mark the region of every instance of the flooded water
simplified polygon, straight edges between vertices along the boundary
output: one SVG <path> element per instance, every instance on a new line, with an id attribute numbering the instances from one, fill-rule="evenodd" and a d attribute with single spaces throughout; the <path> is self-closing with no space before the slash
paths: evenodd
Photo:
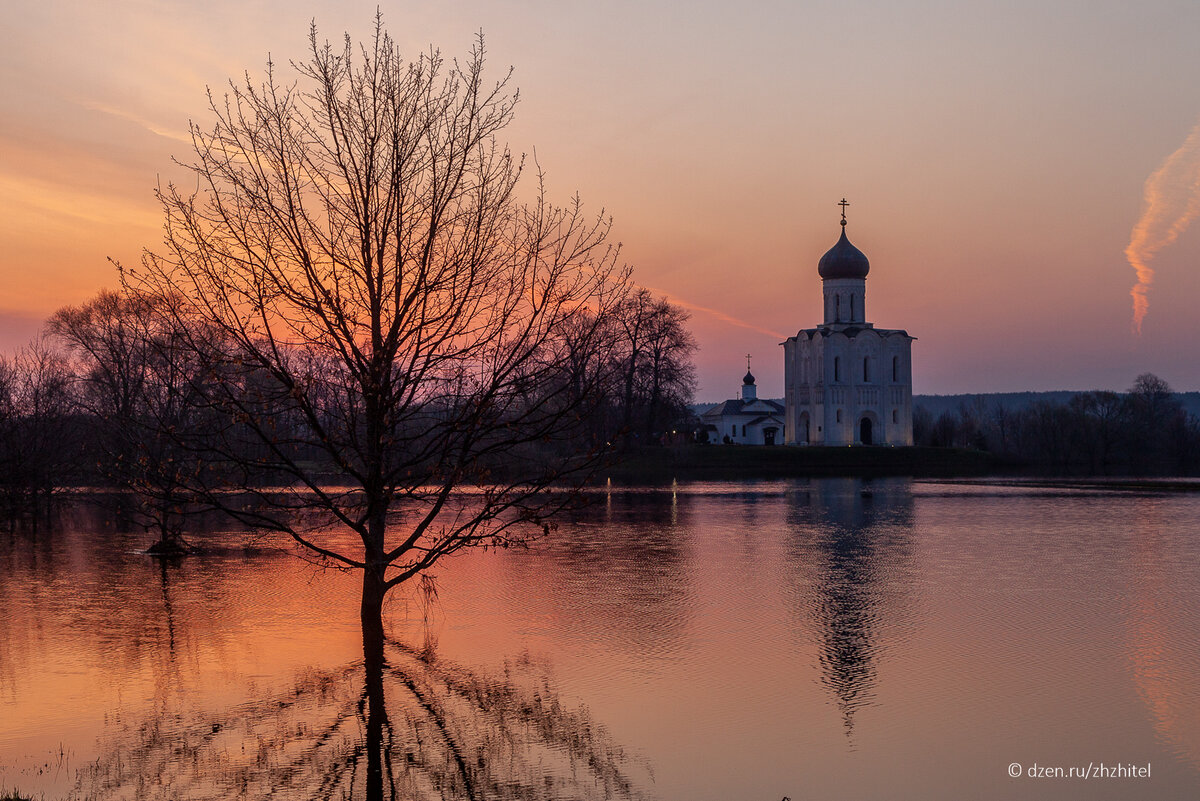
<path id="1" fill-rule="evenodd" d="M 436 596 L 396 595 L 387 611 L 392 636 L 381 684 L 386 695 L 387 792 L 399 798 L 647 798 L 733 801 L 795 799 L 1179 799 L 1200 797 L 1200 493 L 1164 494 L 885 481 L 822 481 L 684 484 L 664 490 L 611 491 L 533 550 L 467 553 L 437 567 Z M 363 742 L 369 734 L 356 575 L 322 570 L 272 549 L 242 550 L 245 534 L 207 530 L 193 538 L 226 547 L 212 555 L 165 564 L 139 554 L 145 535 L 114 531 L 100 514 L 79 507 L 49 534 L 0 536 L 0 789 L 53 798 L 361 798 L 365 792 Z"/>

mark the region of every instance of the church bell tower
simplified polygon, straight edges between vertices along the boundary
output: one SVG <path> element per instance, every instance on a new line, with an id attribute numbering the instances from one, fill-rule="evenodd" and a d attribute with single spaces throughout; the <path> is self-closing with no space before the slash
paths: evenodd
<path id="1" fill-rule="evenodd" d="M 870 268 L 868 258 L 850 242 L 846 234 L 846 199 L 841 200 L 840 239 L 818 261 L 818 272 L 823 285 L 824 323 L 801 330 L 784 342 L 786 404 L 785 411 L 785 444 L 818 445 L 904 446 L 913 444 L 911 336 L 904 330 L 879 328 L 867 321 L 865 310 L 865 281 Z"/>
<path id="2" fill-rule="evenodd" d="M 847 218 L 844 211 L 848 203 L 844 198 L 840 203 L 842 210 L 840 240 L 819 260 L 818 273 L 822 279 L 824 299 L 824 324 L 828 326 L 865 325 L 865 281 L 870 266 L 867 257 L 850 242 L 846 235 Z"/>

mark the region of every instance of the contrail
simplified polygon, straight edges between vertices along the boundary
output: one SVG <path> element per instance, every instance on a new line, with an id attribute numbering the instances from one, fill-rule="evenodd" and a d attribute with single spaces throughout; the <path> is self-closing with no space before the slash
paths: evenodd
<path id="1" fill-rule="evenodd" d="M 649 287 L 645 288 L 654 294 L 667 297 L 671 302 L 688 310 L 704 313 L 724 322 L 782 340 L 787 338 L 787 335 L 766 329 L 734 317 L 718 310 L 694 304 L 684 300 L 667 292 Z"/>
<path id="2" fill-rule="evenodd" d="M 1154 271 L 1148 264 L 1160 250 L 1176 241 L 1178 237 L 1200 213 L 1200 123 L 1198 123 L 1178 149 L 1165 159 L 1161 166 L 1146 180 L 1144 188 L 1144 207 L 1142 215 L 1133 228 L 1130 242 L 1124 253 L 1137 275 L 1137 283 L 1132 287 L 1133 311 L 1132 327 L 1135 333 L 1140 335 L 1143 320 L 1148 309 L 1148 290 L 1153 280 Z"/>

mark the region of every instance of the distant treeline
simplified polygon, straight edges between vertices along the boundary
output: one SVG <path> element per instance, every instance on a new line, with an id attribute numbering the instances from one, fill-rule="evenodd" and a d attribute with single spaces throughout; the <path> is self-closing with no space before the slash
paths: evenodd
<path id="1" fill-rule="evenodd" d="M 1015 412 L 1031 407 L 1038 403 L 1067 404 L 1073 397 L 1087 393 L 1082 390 L 1058 390 L 1046 391 L 947 394 L 943 395 L 913 395 L 913 405 L 923 407 L 935 417 L 945 412 L 957 412 L 964 404 L 973 406 L 982 404 L 988 407 L 999 406 Z M 1185 412 L 1200 418 L 1200 392 L 1174 392 L 1174 398 L 1178 400 Z"/>
<path id="2" fill-rule="evenodd" d="M 1139 376 L 1128 393 L 1097 390 L 1081 392 L 1063 391 L 966 394 L 956 395 L 913 395 L 915 446 L 965 448 L 994 454 L 1014 469 L 1032 468 L 1044 472 L 1079 475 L 1200 475 L 1200 392 L 1175 393 L 1163 379 L 1149 373 Z M 717 404 L 703 403 L 690 407 L 697 417 Z"/>
<path id="3" fill-rule="evenodd" d="M 1200 393 L 1176 394 L 1163 379 L 1149 373 L 1139 376 L 1127 393 L 1103 391 L 914 397 L 914 443 L 921 446 L 967 448 L 989 452 L 1015 467 L 1030 467 L 1052 473 L 1082 475 L 1194 475 L 1200 473 L 1200 419 L 1184 402 L 1200 399 Z"/>
<path id="4" fill-rule="evenodd" d="M 61 309 L 47 323 L 43 335 L 11 356 L 0 354 L 0 521 L 38 523 L 50 511 L 52 499 L 66 487 L 115 487 L 133 520 L 169 539 L 193 511 L 196 486 L 247 487 L 291 482 L 271 469 L 282 457 L 337 485 L 340 476 L 358 465 L 337 463 L 325 441 L 303 433 L 306 421 L 328 440 L 336 433 L 352 441 L 364 434 L 363 411 L 352 392 L 339 395 L 337 365 L 319 361 L 308 348 L 295 348 L 288 356 L 300 365 L 311 363 L 309 393 L 323 392 L 321 419 L 301 420 L 290 393 L 282 393 L 256 365 L 204 358 L 204 339 L 216 337 L 210 330 L 181 328 L 161 298 L 105 291 L 80 306 Z M 570 326 L 558 332 L 562 351 L 570 354 L 529 379 L 520 408 L 544 411 L 585 390 L 594 401 L 571 405 L 562 432 L 532 436 L 526 449 L 503 449 L 477 472 L 500 476 L 516 460 L 551 460 L 579 451 L 602 452 L 659 440 L 679 419 L 685 419 L 694 384 L 695 342 L 686 326 L 686 311 L 637 287 L 604 319 L 601 346 L 588 350 L 572 345 Z M 455 397 L 444 393 L 413 401 L 407 419 L 397 413 L 391 424 L 396 442 L 415 441 L 433 455 Z M 240 415 L 211 400 L 217 383 L 239 399 Z M 251 413 L 268 421 L 272 437 L 252 436 L 247 427 Z M 414 464 L 437 459 L 414 454 Z M 498 430 L 512 424 L 499 418 Z"/>

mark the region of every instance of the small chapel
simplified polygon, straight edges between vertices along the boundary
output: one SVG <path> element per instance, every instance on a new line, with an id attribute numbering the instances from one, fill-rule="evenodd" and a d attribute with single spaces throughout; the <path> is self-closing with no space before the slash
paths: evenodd
<path id="1" fill-rule="evenodd" d="M 870 267 L 868 258 L 850 242 L 846 234 L 848 202 L 842 199 L 841 238 L 819 260 L 817 270 L 823 285 L 824 323 L 801 331 L 784 341 L 785 389 L 784 443 L 798 445 L 879 445 L 902 446 L 913 445 L 911 344 L 915 338 L 903 330 L 878 328 L 865 320 L 865 281 Z"/>
<path id="2" fill-rule="evenodd" d="M 747 372 L 743 379 L 740 399 L 731 399 L 715 406 L 703 414 L 701 419 L 707 433 L 715 435 L 715 442 L 734 445 L 738 444 L 757 445 L 775 445 L 783 443 L 784 417 L 785 409 L 777 401 L 757 398 L 756 380 L 750 370 L 749 355 L 747 355 Z"/>

